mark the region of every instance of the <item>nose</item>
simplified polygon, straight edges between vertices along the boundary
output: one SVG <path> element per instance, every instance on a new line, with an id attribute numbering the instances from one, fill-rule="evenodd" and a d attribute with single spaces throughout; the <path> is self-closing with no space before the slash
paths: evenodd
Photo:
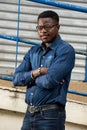
<path id="1" fill-rule="evenodd" d="M 47 30 L 43 27 L 41 30 L 41 32 L 47 32 Z"/>

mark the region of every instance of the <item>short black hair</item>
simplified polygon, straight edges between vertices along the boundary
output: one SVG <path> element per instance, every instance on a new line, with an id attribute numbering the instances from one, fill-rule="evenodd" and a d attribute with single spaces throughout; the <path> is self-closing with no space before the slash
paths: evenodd
<path id="1" fill-rule="evenodd" d="M 39 14 L 38 19 L 39 20 L 41 18 L 51 18 L 55 20 L 59 23 L 59 17 L 57 13 L 53 11 L 49 10 L 47 10 Z"/>

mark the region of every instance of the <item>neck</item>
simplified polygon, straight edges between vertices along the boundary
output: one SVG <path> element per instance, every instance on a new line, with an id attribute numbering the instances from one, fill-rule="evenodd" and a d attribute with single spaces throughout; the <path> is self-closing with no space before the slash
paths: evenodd
<path id="1" fill-rule="evenodd" d="M 49 47 L 51 43 L 45 43 L 46 47 Z"/>

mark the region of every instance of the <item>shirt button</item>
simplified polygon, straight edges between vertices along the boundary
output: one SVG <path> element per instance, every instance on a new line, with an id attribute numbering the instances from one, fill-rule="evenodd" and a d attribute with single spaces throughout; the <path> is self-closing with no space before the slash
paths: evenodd
<path id="1" fill-rule="evenodd" d="M 42 56 L 43 59 L 45 56 Z"/>
<path id="2" fill-rule="evenodd" d="M 42 63 L 41 66 L 42 67 L 43 67 Z"/>
<path id="3" fill-rule="evenodd" d="M 30 94 L 33 96 L 33 93 Z"/>
<path id="4" fill-rule="evenodd" d="M 30 84 L 32 83 L 31 81 Z"/>
<path id="5" fill-rule="evenodd" d="M 32 103 L 29 104 L 32 105 Z"/>

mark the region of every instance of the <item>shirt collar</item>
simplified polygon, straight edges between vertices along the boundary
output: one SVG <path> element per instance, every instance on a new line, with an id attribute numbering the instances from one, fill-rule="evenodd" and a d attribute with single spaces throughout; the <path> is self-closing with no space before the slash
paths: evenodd
<path id="1" fill-rule="evenodd" d="M 55 49 L 57 47 L 61 44 L 61 39 L 60 35 L 58 35 L 55 40 L 54 40 L 50 46 L 51 49 Z"/>
<path id="2" fill-rule="evenodd" d="M 61 38 L 59 34 L 54 41 L 53 41 L 49 47 L 50 49 L 54 49 L 60 45 L 61 43 Z M 40 47 L 44 50 L 46 49 L 46 47 L 44 43 L 42 43 Z"/>

